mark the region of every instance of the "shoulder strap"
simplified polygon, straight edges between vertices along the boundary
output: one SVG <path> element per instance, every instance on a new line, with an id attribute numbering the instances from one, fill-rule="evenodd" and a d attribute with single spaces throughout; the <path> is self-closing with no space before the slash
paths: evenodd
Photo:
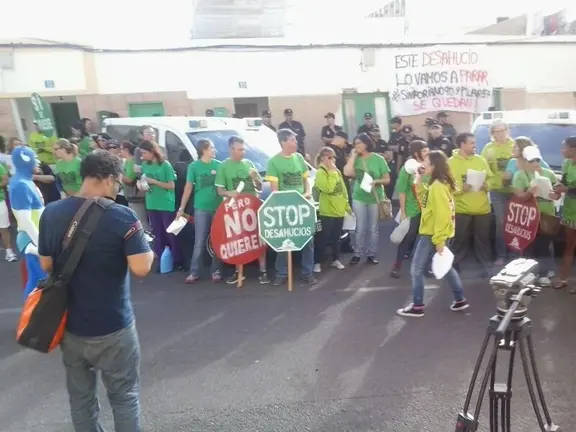
<path id="1" fill-rule="evenodd" d="M 59 277 L 65 280 L 69 280 L 72 276 L 83 254 L 91 235 L 97 226 L 106 209 L 115 202 L 106 198 L 98 198 L 96 199 L 86 199 L 75 215 L 65 235 L 63 242 L 63 249 L 57 260 L 57 265 Z M 85 224 L 80 231 L 78 229 L 85 216 L 87 220 Z"/>

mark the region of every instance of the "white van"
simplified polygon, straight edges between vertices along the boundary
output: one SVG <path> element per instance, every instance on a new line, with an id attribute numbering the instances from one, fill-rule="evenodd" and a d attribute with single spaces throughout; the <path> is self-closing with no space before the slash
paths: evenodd
<path id="1" fill-rule="evenodd" d="M 510 137 L 525 136 L 531 138 L 538 146 L 544 159 L 554 171 L 558 172 L 561 168 L 563 161 L 561 150 L 563 140 L 571 136 L 576 136 L 576 111 L 572 110 L 521 110 L 517 111 L 504 111 L 484 112 L 473 122 L 472 133 L 475 133 L 478 154 L 482 151 L 483 147 L 492 140 L 490 136 L 490 126 L 494 120 L 500 119 L 510 127 Z"/>

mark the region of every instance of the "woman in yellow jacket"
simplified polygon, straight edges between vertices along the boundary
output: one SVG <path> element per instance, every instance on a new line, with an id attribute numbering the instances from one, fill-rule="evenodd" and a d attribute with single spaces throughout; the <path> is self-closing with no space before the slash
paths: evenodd
<path id="1" fill-rule="evenodd" d="M 427 185 L 423 184 L 420 179 L 417 185 L 417 191 L 422 208 L 419 238 L 412 260 L 411 270 L 413 297 L 413 303 L 397 311 L 399 315 L 407 317 L 424 317 L 424 297 L 425 271 L 431 255 L 435 251 L 441 255 L 444 251 L 447 243 L 455 234 L 455 208 L 453 195 L 456 187 L 445 155 L 442 151 L 436 150 L 430 152 L 423 165 L 422 175 L 428 175 L 430 179 Z M 444 277 L 452 288 L 454 301 L 450 307 L 451 311 L 461 311 L 467 309 L 469 305 L 463 294 L 462 284 L 457 272 L 452 267 Z"/>
<path id="2" fill-rule="evenodd" d="M 320 150 L 316 159 L 317 170 L 315 179 L 314 187 L 318 193 L 319 213 L 322 229 L 319 235 L 319 239 L 315 243 L 315 258 L 314 273 L 321 273 L 321 266 L 326 248 L 330 246 L 332 255 L 331 260 L 331 266 L 341 270 L 345 268 L 340 259 L 340 240 L 344 217 L 348 213 L 352 212 L 349 202 L 347 188 L 342 174 L 335 165 L 336 157 L 335 151 L 329 147 L 325 147 Z"/>

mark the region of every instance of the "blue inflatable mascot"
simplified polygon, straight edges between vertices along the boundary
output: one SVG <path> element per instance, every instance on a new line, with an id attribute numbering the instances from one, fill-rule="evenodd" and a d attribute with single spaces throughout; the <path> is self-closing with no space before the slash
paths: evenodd
<path id="1" fill-rule="evenodd" d="M 47 276 L 41 268 L 38 256 L 38 238 L 40 217 L 44 209 L 43 198 L 33 181 L 33 174 L 38 164 L 35 152 L 28 147 L 23 146 L 15 148 L 12 154 L 12 163 L 15 169 L 15 173 L 11 178 L 9 184 L 9 191 L 12 210 L 18 225 L 17 245 L 20 252 L 25 258 L 28 276 L 24 292 L 25 299 L 37 285 L 39 280 Z"/>

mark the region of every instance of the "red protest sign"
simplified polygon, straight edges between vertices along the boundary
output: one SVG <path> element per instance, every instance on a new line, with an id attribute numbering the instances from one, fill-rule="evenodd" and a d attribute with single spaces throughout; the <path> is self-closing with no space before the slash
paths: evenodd
<path id="1" fill-rule="evenodd" d="M 266 245 L 261 240 L 259 235 L 257 214 L 262 202 L 258 197 L 250 194 L 239 194 L 235 198 L 224 201 L 218 208 L 214 216 L 211 229 L 211 239 L 214 252 L 217 258 L 229 264 L 238 265 L 247 264 L 259 258 L 266 249 Z"/>
<path id="2" fill-rule="evenodd" d="M 504 241 L 511 250 L 522 252 L 533 242 L 536 237 L 538 231 L 540 219 L 540 211 L 534 198 L 527 201 L 523 201 L 513 195 L 507 205 L 507 209 L 504 222 Z"/>

